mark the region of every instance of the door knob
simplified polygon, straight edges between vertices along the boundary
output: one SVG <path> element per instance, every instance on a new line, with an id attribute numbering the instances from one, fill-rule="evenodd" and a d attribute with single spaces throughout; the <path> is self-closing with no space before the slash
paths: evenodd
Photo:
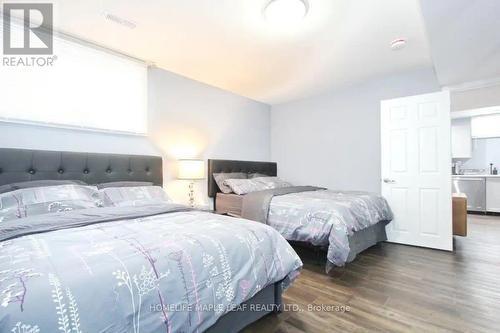
<path id="1" fill-rule="evenodd" d="M 383 179 L 383 180 L 385 183 L 392 184 L 396 183 L 396 181 L 392 179 L 386 178 Z"/>

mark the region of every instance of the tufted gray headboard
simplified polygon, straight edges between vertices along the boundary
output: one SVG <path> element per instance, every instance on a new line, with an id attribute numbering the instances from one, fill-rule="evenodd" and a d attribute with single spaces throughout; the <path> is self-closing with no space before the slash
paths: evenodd
<path id="1" fill-rule="evenodd" d="M 162 158 L 158 156 L 125 155 L 94 153 L 68 152 L 34 150 L 0 148 L 0 185 L 31 180 L 80 180 L 90 184 L 118 181 L 147 181 L 159 186 L 163 186 Z"/>
<path id="2" fill-rule="evenodd" d="M 219 190 L 219 188 L 215 181 L 213 177 L 213 173 L 218 173 L 222 172 L 227 173 L 235 172 L 254 173 L 259 173 L 271 176 L 277 176 L 277 163 L 273 162 L 262 162 L 246 161 L 230 160 L 226 160 L 208 159 L 208 196 L 214 198 Z"/>

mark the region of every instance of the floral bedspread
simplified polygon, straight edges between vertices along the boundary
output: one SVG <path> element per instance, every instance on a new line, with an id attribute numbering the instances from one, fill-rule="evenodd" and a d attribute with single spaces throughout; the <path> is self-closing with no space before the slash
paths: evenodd
<path id="1" fill-rule="evenodd" d="M 287 240 L 306 242 L 318 246 L 328 246 L 327 260 L 335 266 L 344 266 L 350 253 L 349 238 L 354 232 L 362 230 L 382 221 L 391 221 L 393 217 L 392 212 L 386 200 L 381 195 L 365 192 L 349 191 L 315 190 L 274 196 L 270 203 L 267 224 L 279 231 Z"/>
<path id="2" fill-rule="evenodd" d="M 267 286 L 286 278 L 293 280 L 302 264 L 296 253 L 278 232 L 264 224 L 197 211 L 176 211 L 137 218 L 123 218 L 110 221 L 84 223 L 60 229 L 60 224 L 70 221 L 73 213 L 81 220 L 85 210 L 67 212 L 68 221 L 59 214 L 45 214 L 43 225 L 54 225 L 53 229 L 35 228 L 32 234 L 25 232 L 20 236 L 0 241 L 0 332 L 31 333 L 131 332 L 135 333 L 174 332 L 200 332 L 211 326 L 231 308 L 247 300 Z M 0 224 L 0 234 L 6 226 Z M 33 224 L 40 222 L 32 216 Z"/>

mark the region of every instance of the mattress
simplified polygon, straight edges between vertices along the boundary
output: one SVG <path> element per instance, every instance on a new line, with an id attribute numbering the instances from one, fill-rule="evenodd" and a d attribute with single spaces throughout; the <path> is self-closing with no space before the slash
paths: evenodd
<path id="1" fill-rule="evenodd" d="M 218 192 L 216 196 L 216 213 L 221 214 L 225 214 L 231 216 L 237 217 L 241 217 L 242 208 L 243 196 L 232 193 L 228 194 Z"/>

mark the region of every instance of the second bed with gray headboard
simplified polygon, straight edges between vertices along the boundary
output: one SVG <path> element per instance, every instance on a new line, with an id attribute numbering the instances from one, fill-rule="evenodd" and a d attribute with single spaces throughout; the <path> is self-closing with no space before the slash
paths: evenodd
<path id="1" fill-rule="evenodd" d="M 378 194 L 362 192 L 344 191 L 332 191 L 317 187 L 291 186 L 287 188 L 271 188 L 242 195 L 238 195 L 234 193 L 222 193 L 214 178 L 215 173 L 231 173 L 262 174 L 272 177 L 277 176 L 277 164 L 273 162 L 264 162 L 210 159 L 208 163 L 208 196 L 214 198 L 215 212 L 232 216 L 253 219 L 267 224 L 279 231 L 286 239 L 296 244 L 305 244 L 327 249 L 327 271 L 336 266 L 340 266 L 351 261 L 362 251 L 386 239 L 385 226 L 392 218 L 392 213 L 385 199 Z M 249 182 L 255 181 L 249 178 Z"/>

